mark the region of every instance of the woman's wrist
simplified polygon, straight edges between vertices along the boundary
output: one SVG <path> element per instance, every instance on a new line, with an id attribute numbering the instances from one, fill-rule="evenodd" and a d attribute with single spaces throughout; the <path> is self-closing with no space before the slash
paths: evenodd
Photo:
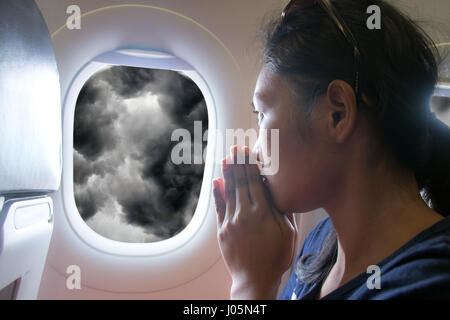
<path id="1" fill-rule="evenodd" d="M 280 281 L 273 283 L 258 283 L 247 281 L 233 281 L 230 294 L 230 299 L 235 300 L 273 300 L 277 299 L 277 294 L 280 283 Z"/>

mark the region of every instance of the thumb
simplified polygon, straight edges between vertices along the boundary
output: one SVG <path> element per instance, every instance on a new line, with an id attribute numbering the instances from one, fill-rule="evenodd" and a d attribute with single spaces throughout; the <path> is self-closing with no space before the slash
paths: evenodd
<path id="1" fill-rule="evenodd" d="M 222 225 L 225 215 L 226 206 L 223 188 L 223 180 L 221 178 L 213 180 L 213 194 L 215 202 L 216 209 L 218 221 L 218 228 Z"/>

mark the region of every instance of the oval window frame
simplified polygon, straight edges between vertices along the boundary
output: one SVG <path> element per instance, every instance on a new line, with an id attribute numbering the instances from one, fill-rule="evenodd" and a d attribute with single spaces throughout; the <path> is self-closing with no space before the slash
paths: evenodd
<path id="1" fill-rule="evenodd" d="M 208 183 L 202 183 L 199 199 L 193 217 L 183 230 L 171 238 L 156 242 L 142 243 L 130 243 L 113 240 L 101 235 L 89 227 L 78 212 L 74 195 L 73 170 L 73 155 L 69 157 L 69 151 L 73 149 L 73 132 L 74 122 L 67 119 L 74 119 L 76 104 L 79 94 L 84 85 L 94 74 L 111 65 L 120 66 L 178 71 L 187 76 L 194 82 L 203 94 L 207 108 L 208 116 L 208 142 L 204 167 L 203 181 L 211 181 L 213 177 L 213 163 L 211 156 L 215 147 L 215 140 L 211 133 L 215 131 L 216 116 L 214 100 L 208 85 L 200 74 L 187 62 L 167 52 L 137 48 L 122 48 L 103 53 L 90 61 L 80 70 L 70 85 L 64 106 L 64 113 L 69 113 L 69 117 L 64 116 L 63 131 L 63 140 L 65 145 L 63 170 L 64 174 L 63 188 L 67 191 L 63 192 L 66 216 L 73 229 L 80 239 L 94 248 L 105 253 L 122 256 L 136 257 L 145 256 L 156 256 L 177 250 L 191 240 L 201 227 L 206 218 L 208 201 L 211 196 Z M 69 138 L 67 131 L 72 133 Z"/>

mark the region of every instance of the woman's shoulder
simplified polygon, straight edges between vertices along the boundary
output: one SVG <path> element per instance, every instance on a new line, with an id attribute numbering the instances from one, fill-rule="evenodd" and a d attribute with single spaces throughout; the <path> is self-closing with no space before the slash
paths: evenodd
<path id="1" fill-rule="evenodd" d="M 450 217 L 441 220 L 431 227 L 418 234 L 418 235 L 380 263 L 380 290 L 368 290 L 366 284 L 362 285 L 347 296 L 347 298 L 354 299 L 399 299 L 403 298 L 430 299 L 450 299 Z M 370 278 L 371 274 L 366 274 L 366 281 Z"/>
<path id="2" fill-rule="evenodd" d="M 426 259 L 430 257 L 435 257 L 440 256 L 450 259 L 450 216 L 446 217 L 425 230 L 421 232 L 391 255 L 392 258 L 401 259 L 405 256 L 409 256 L 409 260 L 421 260 L 420 258 Z M 411 259 L 411 257 L 415 257 L 418 259 Z"/>
<path id="3" fill-rule="evenodd" d="M 435 271 L 439 273 L 443 271 L 450 277 L 450 247 L 450 215 L 417 235 L 382 262 L 384 268 L 386 272 L 398 273 L 398 276 L 405 275 L 415 275 L 419 276 L 420 273 L 424 274 L 425 271 L 431 272 Z M 399 272 L 403 267 L 403 273 Z M 405 270 L 409 272 L 404 273 Z M 446 268 L 444 271 L 442 268 Z"/>

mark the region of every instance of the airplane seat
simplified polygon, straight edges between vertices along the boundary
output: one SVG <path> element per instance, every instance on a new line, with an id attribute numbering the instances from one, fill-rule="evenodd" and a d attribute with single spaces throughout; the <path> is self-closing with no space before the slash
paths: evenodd
<path id="1" fill-rule="evenodd" d="M 60 88 L 58 70 L 52 44 L 47 26 L 34 0 L 1 0 L 0 5 L 0 197 L 0 299 L 36 299 L 38 292 L 53 228 L 53 206 L 50 194 L 59 188 L 61 176 L 61 113 Z"/>

